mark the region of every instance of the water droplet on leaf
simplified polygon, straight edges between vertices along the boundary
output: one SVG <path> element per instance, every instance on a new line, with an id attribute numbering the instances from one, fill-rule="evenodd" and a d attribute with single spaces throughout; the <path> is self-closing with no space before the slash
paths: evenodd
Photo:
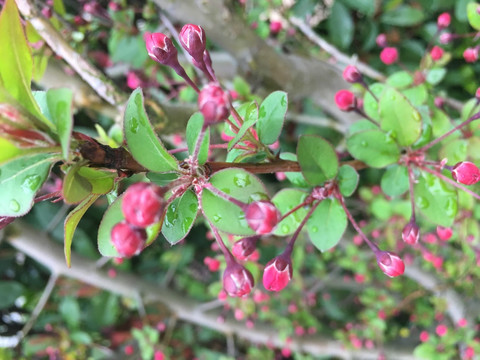
<path id="1" fill-rule="evenodd" d="M 42 178 L 38 175 L 30 175 L 26 177 L 25 177 L 23 181 L 21 186 L 24 192 L 27 193 L 33 193 L 37 191 L 40 185 L 41 179 Z"/>
<path id="2" fill-rule="evenodd" d="M 18 201 L 14 199 L 12 199 L 9 204 L 10 210 L 15 211 L 13 212 L 18 212 L 20 209 L 20 205 Z"/>

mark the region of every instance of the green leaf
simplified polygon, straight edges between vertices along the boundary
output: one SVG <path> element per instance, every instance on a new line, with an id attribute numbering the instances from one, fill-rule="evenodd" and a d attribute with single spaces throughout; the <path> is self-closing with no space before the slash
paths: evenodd
<path id="1" fill-rule="evenodd" d="M 319 185 L 328 180 L 332 179 L 337 175 L 338 169 L 338 158 L 334 149 L 331 144 L 319 136 L 309 135 L 305 135 L 300 138 L 297 147 L 297 156 L 303 174 L 306 180 L 313 185 Z"/>
<path id="2" fill-rule="evenodd" d="M 146 175 L 149 180 L 154 183 L 160 186 L 165 186 L 169 184 L 172 181 L 178 178 L 178 174 L 176 173 L 160 173 L 148 172 Z"/>
<path id="3" fill-rule="evenodd" d="M 354 33 L 354 23 L 351 15 L 348 9 L 339 1 L 335 1 L 332 6 L 330 10 L 330 15 L 327 19 L 327 25 L 330 37 L 332 42 L 340 48 L 345 49 L 349 47 L 352 42 Z"/>
<path id="4" fill-rule="evenodd" d="M 413 144 L 420 136 L 422 129 L 422 119 L 420 114 L 401 93 L 392 88 L 388 88 L 384 93 L 380 99 L 380 106 L 381 128 L 386 131 L 391 132 L 391 136 L 395 138 L 398 143 L 402 146 L 408 146 Z"/>
<path id="5" fill-rule="evenodd" d="M 334 198 L 327 198 L 321 202 L 311 215 L 307 222 L 307 231 L 311 241 L 317 249 L 323 252 L 328 250 L 336 245 L 340 241 L 347 226 L 347 217 L 343 208 L 338 200 Z"/>
<path id="6" fill-rule="evenodd" d="M 396 26 L 407 27 L 413 26 L 419 24 L 423 21 L 424 17 L 424 13 L 422 10 L 406 5 L 402 5 L 397 7 L 393 10 L 386 12 L 381 16 L 380 21 L 385 24 L 390 25 Z"/>
<path id="7" fill-rule="evenodd" d="M 104 214 L 98 230 L 98 235 L 97 242 L 99 251 L 102 256 L 115 257 L 120 256 L 111 242 L 111 232 L 113 227 L 118 223 L 125 220 L 121 207 L 121 202 L 123 198 L 122 194 L 109 207 Z M 146 228 L 147 234 L 147 238 L 146 245 L 151 244 L 157 237 L 160 231 L 162 225 L 161 221 Z"/>
<path id="8" fill-rule="evenodd" d="M 186 140 L 190 155 L 193 155 L 197 141 L 203 127 L 204 119 L 202 114 L 196 111 L 190 118 L 187 124 L 186 131 Z M 207 127 L 205 135 L 202 142 L 198 156 L 198 160 L 200 165 L 204 164 L 208 160 L 208 155 L 210 139 L 210 131 Z"/>
<path id="9" fill-rule="evenodd" d="M 389 196 L 394 197 L 399 196 L 405 193 L 409 188 L 408 170 L 407 167 L 394 164 L 387 169 L 383 175 L 381 181 L 381 187 L 384 193 Z"/>
<path id="10" fill-rule="evenodd" d="M 0 168 L 0 216 L 9 216 L 16 217 L 24 215 L 31 209 L 35 195 L 47 178 L 51 166 L 59 157 L 55 154 L 42 153 L 30 155 L 22 155 L 2 164 Z"/>
<path id="11" fill-rule="evenodd" d="M 228 147 L 229 152 L 237 143 L 241 141 L 243 137 L 250 128 L 257 122 L 258 118 L 258 114 L 259 112 L 257 103 L 252 101 L 248 107 L 247 106 L 246 112 L 244 118 L 244 122 L 238 132 L 233 139 L 229 142 Z"/>
<path id="12" fill-rule="evenodd" d="M 367 131 L 358 132 L 354 134 L 347 139 L 347 146 L 348 150 L 353 157 L 364 162 L 371 167 L 382 168 L 386 166 L 397 162 L 400 157 L 400 151 L 396 143 L 386 134 L 380 130 L 365 130 Z"/>
<path id="13" fill-rule="evenodd" d="M 81 312 L 80 307 L 76 298 L 72 297 L 63 297 L 60 304 L 59 309 L 60 313 L 70 329 L 74 329 L 79 327 L 81 319 Z"/>
<path id="14" fill-rule="evenodd" d="M 284 215 L 295 207 L 303 203 L 308 195 L 306 192 L 295 189 L 283 189 L 272 198 L 272 201 L 283 216 Z M 274 230 L 273 234 L 279 236 L 286 236 L 292 234 L 298 227 L 307 214 L 308 210 L 304 206 L 287 217 L 278 224 Z"/>
<path id="15" fill-rule="evenodd" d="M 424 215 L 426 217 L 435 224 L 446 227 L 450 227 L 452 225 L 457 213 L 457 194 L 454 188 L 442 180 L 431 174 L 427 173 L 421 173 L 415 186 L 414 191 L 415 201 L 416 205 Z"/>
<path id="16" fill-rule="evenodd" d="M 402 90 L 402 93 L 413 106 L 419 106 L 427 103 L 428 97 L 428 90 L 424 83 L 422 84 L 417 86 Z"/>
<path id="17" fill-rule="evenodd" d="M 343 0 L 343 4 L 344 3 L 349 7 L 369 17 L 373 16 L 375 12 L 375 3 L 370 0 Z M 313 5 L 312 8 L 314 7 Z"/>
<path id="18" fill-rule="evenodd" d="M 259 139 L 263 144 L 269 145 L 273 144 L 278 138 L 281 132 L 288 107 L 288 102 L 287 93 L 280 91 L 275 91 L 265 98 L 260 107 L 258 115 L 258 120 L 256 127 Z"/>
<path id="19" fill-rule="evenodd" d="M 417 149 L 423 147 L 431 141 L 432 137 L 432 121 L 430 115 L 430 109 L 427 105 L 422 105 L 417 107 L 417 109 L 421 115 L 422 119 L 422 130 L 421 134 L 419 138 L 412 146 L 413 149 Z"/>
<path id="20" fill-rule="evenodd" d="M 467 158 L 468 150 L 468 141 L 464 139 L 453 139 L 446 144 L 442 147 L 439 153 L 439 157 L 442 159 L 446 158 L 448 159 L 447 164 L 451 166 L 456 164 L 461 161 L 463 161 Z"/>
<path id="21" fill-rule="evenodd" d="M 477 10 L 480 5 L 480 4 L 475 2 L 471 2 L 467 4 L 467 16 L 469 24 L 476 30 L 479 31 L 480 29 L 480 15 Z"/>
<path id="22" fill-rule="evenodd" d="M 13 158 L 19 154 L 20 153 L 20 149 L 15 146 L 10 142 L 6 139 L 2 138 L 0 138 L 0 164 L 8 160 Z"/>
<path id="23" fill-rule="evenodd" d="M 434 68 L 428 71 L 426 78 L 427 82 L 432 85 L 436 85 L 440 83 L 443 79 L 447 73 L 447 71 L 445 68 L 441 67 L 442 68 Z"/>
<path id="24" fill-rule="evenodd" d="M 240 235 L 253 235 L 254 233 L 247 224 L 244 212 L 236 205 L 220 197 L 205 189 L 202 193 L 201 199 L 202 207 L 205 215 L 212 224 L 222 231 L 233 234 Z M 246 203 L 258 200 L 262 200 L 269 199 L 266 190 L 262 182 L 254 175 L 242 169 L 235 169 L 231 168 L 216 172 L 210 179 L 210 183 L 216 188 L 234 198 Z"/>
<path id="25" fill-rule="evenodd" d="M 27 42 L 18 11 L 14 0 L 6 0 L 3 7 L 0 17 L 0 48 L 2 52 L 2 59 L 0 62 L 0 84 L 24 107 L 32 114 L 43 120 L 44 119 L 40 112 L 31 92 L 31 85 L 33 62 L 29 46 Z"/>
<path id="26" fill-rule="evenodd" d="M 299 187 L 306 188 L 310 187 L 310 186 L 301 172 L 285 172 L 285 174 L 288 180 L 294 185 Z M 285 152 L 280 154 L 280 159 L 286 160 L 297 161 L 297 157 L 296 154 Z"/>
<path id="27" fill-rule="evenodd" d="M 75 204 L 79 203 L 88 197 L 92 192 L 92 185 L 87 179 L 82 176 L 78 174 L 78 172 L 81 166 L 79 163 L 69 168 L 64 178 L 62 190 L 63 197 L 65 202 L 69 204 Z"/>
<path id="28" fill-rule="evenodd" d="M 379 99 L 386 87 L 383 83 L 375 83 L 370 86 L 370 90 L 377 98 L 376 100 L 369 92 L 365 92 L 364 99 L 364 110 L 367 115 L 374 120 L 378 121 L 380 117 L 379 114 L 379 105 L 377 99 Z"/>
<path id="29" fill-rule="evenodd" d="M 438 137 L 442 135 L 452 128 L 451 127 L 450 119 L 447 114 L 443 111 L 437 108 L 434 108 L 431 120 L 432 120 L 432 133 L 434 137 Z"/>
<path id="30" fill-rule="evenodd" d="M 198 208 L 198 201 L 196 196 L 190 189 L 180 197 L 174 200 L 169 206 L 166 211 L 162 229 L 162 233 L 168 242 L 173 245 L 187 236 L 191 229 L 197 216 Z"/>
<path id="31" fill-rule="evenodd" d="M 399 71 L 394 73 L 387 78 L 386 83 L 387 84 L 398 89 L 402 89 L 407 87 L 411 85 L 413 82 L 413 77 L 409 72 L 405 71 Z"/>
<path id="32" fill-rule="evenodd" d="M 46 94 L 46 98 L 51 119 L 55 126 L 60 142 L 64 159 L 68 160 L 72 130 L 73 126 L 72 109 L 73 92 L 69 89 L 49 89 Z"/>
<path id="33" fill-rule="evenodd" d="M 342 165 L 339 169 L 337 179 L 338 185 L 340 192 L 343 196 L 348 197 L 352 195 L 356 189 L 358 185 L 359 179 L 359 175 L 353 167 L 349 165 Z"/>
<path id="34" fill-rule="evenodd" d="M 3 294 L 0 297 L 0 309 L 4 309 L 9 307 L 15 304 L 15 300 L 19 297 L 22 296 L 25 290 L 24 286 L 20 283 L 12 281 L 2 281 L 0 284 L 0 294 Z"/>
<path id="35" fill-rule="evenodd" d="M 64 250 L 67 266 L 70 267 L 71 265 L 71 247 L 73 239 L 73 236 L 78 225 L 78 224 L 85 213 L 89 208 L 101 195 L 94 194 L 90 195 L 74 209 L 69 213 L 65 220 L 64 225 Z"/>
<path id="36" fill-rule="evenodd" d="M 131 94 L 126 107 L 124 119 L 124 128 L 125 138 L 128 147 L 132 155 L 138 163 L 150 170 L 156 172 L 172 172 L 178 170 L 178 164 L 176 159 L 171 155 L 167 151 L 160 140 L 155 133 L 149 121 L 144 108 L 142 90 L 138 89 Z"/>
<path id="37" fill-rule="evenodd" d="M 92 168 L 84 166 L 79 169 L 78 174 L 88 180 L 92 186 L 91 192 L 94 194 L 98 194 L 101 195 L 109 193 L 113 189 L 114 185 L 114 181 L 116 174 L 111 172 Z"/>

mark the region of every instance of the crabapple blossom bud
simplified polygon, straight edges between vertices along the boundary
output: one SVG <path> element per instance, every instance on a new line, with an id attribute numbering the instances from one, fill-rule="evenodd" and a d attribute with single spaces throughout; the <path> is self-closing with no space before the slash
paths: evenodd
<path id="1" fill-rule="evenodd" d="M 434 46 L 430 52 L 431 57 L 433 61 L 437 61 L 441 59 L 443 56 L 444 51 L 443 50 L 442 48 L 438 46 Z"/>
<path id="2" fill-rule="evenodd" d="M 449 13 L 445 12 L 441 14 L 440 14 L 437 19 L 437 26 L 439 30 L 443 29 L 449 26 L 451 21 L 451 16 Z"/>
<path id="3" fill-rule="evenodd" d="M 144 39 L 146 44 L 146 48 L 149 56 L 155 61 L 161 64 L 169 66 L 176 67 L 178 63 L 178 51 L 169 37 L 162 33 L 152 33 L 146 32 L 144 35 Z"/>
<path id="4" fill-rule="evenodd" d="M 467 161 L 463 161 L 465 162 L 460 162 L 455 165 L 452 170 L 452 175 L 453 179 L 462 184 L 467 185 L 472 185 L 476 183 L 480 180 L 480 171 L 476 165 Z"/>
<path id="5" fill-rule="evenodd" d="M 478 49 L 476 48 L 468 48 L 464 51 L 463 56 L 466 62 L 471 63 L 477 61 L 478 57 Z"/>
<path id="6" fill-rule="evenodd" d="M 440 239 L 441 240 L 446 241 L 450 239 L 453 233 L 451 228 L 447 227 L 439 226 L 438 225 L 436 231 L 438 236 Z"/>
<path id="7" fill-rule="evenodd" d="M 479 100 L 480 98 L 480 88 L 477 88 L 475 95 L 476 99 Z"/>
<path id="8" fill-rule="evenodd" d="M 291 256 L 284 253 L 280 255 L 269 261 L 265 267 L 263 275 L 263 284 L 266 289 L 270 291 L 279 291 L 286 287 L 292 277 L 293 272 L 291 260 Z"/>
<path id="9" fill-rule="evenodd" d="M 218 268 L 219 270 L 221 264 L 219 260 L 211 257 L 208 257 L 204 258 L 204 264 L 208 267 L 209 271 L 214 272 L 218 271 Z"/>
<path id="10" fill-rule="evenodd" d="M 270 24 L 270 32 L 273 34 L 278 34 L 282 29 L 282 23 L 279 21 L 272 21 Z"/>
<path id="11" fill-rule="evenodd" d="M 394 253 L 389 252 L 385 251 L 377 251 L 376 256 L 377 262 L 380 268 L 387 276 L 391 277 L 395 277 L 403 274 L 405 269 L 405 265 L 400 257 Z"/>
<path id="12" fill-rule="evenodd" d="M 250 293 L 251 290 L 254 285 L 254 280 L 252 275 L 246 268 L 235 262 L 231 261 L 232 262 L 228 263 L 223 276 L 223 286 L 228 295 L 235 297 L 241 297 Z"/>
<path id="13" fill-rule="evenodd" d="M 206 46 L 206 36 L 203 28 L 197 25 L 191 24 L 187 24 L 183 26 L 181 31 L 179 35 L 179 40 L 182 46 L 192 57 L 195 61 L 199 62 L 203 62 L 203 56 Z"/>
<path id="14" fill-rule="evenodd" d="M 376 43 L 379 47 L 383 48 L 387 46 L 387 37 L 383 32 L 376 37 Z"/>
<path id="15" fill-rule="evenodd" d="M 218 84 L 214 83 L 209 83 L 203 88 L 199 94 L 198 99 L 198 106 L 200 111 L 204 117 L 204 121 L 205 125 L 213 124 L 227 119 L 229 115 L 230 106 L 230 102 L 228 92 L 224 91 Z"/>
<path id="16" fill-rule="evenodd" d="M 144 182 L 140 182 L 132 185 L 125 191 L 125 194 L 122 200 L 122 211 L 127 222 L 139 227 L 146 227 L 154 223 L 159 221 L 165 209 L 165 202 L 162 196 L 163 194 L 163 189 L 156 185 Z"/>
<path id="17" fill-rule="evenodd" d="M 232 252 L 235 257 L 240 260 L 246 260 L 256 249 L 256 245 L 259 238 L 260 237 L 257 236 L 253 237 L 249 237 L 243 238 L 239 240 L 234 243 L 232 248 Z"/>
<path id="18" fill-rule="evenodd" d="M 349 65 L 344 69 L 343 76 L 344 80 L 350 83 L 355 83 L 361 81 L 362 77 L 361 73 L 359 71 L 355 66 Z"/>
<path id="19" fill-rule="evenodd" d="M 407 223 L 402 232 L 402 237 L 404 242 L 408 244 L 413 245 L 417 243 L 418 242 L 420 233 L 418 225 L 413 221 L 409 221 L 411 222 Z"/>
<path id="20" fill-rule="evenodd" d="M 442 44 L 446 44 L 450 43 L 453 40 L 454 36 L 450 33 L 447 32 L 440 34 L 439 38 L 439 42 Z"/>
<path id="21" fill-rule="evenodd" d="M 437 96 L 436 98 L 435 96 L 434 102 L 435 106 L 439 108 L 442 108 L 444 106 L 445 100 L 441 97 Z"/>
<path id="22" fill-rule="evenodd" d="M 343 111 L 351 111 L 355 109 L 356 107 L 356 98 L 354 94 L 350 91 L 346 90 L 339 90 L 335 95 L 335 102 L 338 108 Z"/>
<path id="23" fill-rule="evenodd" d="M 448 331 L 448 327 L 446 325 L 442 324 L 441 324 L 437 326 L 435 331 L 438 336 L 443 337 Z"/>
<path id="24" fill-rule="evenodd" d="M 380 56 L 380 58 L 383 63 L 387 65 L 391 65 L 398 61 L 398 52 L 397 48 L 393 47 L 386 47 L 381 51 Z"/>
<path id="25" fill-rule="evenodd" d="M 111 240 L 115 248 L 120 255 L 124 257 L 131 257 L 140 253 L 144 247 L 147 236 L 146 232 L 143 228 L 138 228 L 130 224 L 125 221 L 123 221 L 113 226 L 111 233 Z"/>
<path id="26" fill-rule="evenodd" d="M 245 210 L 245 218 L 250 228 L 254 230 L 258 234 L 267 234 L 271 232 L 280 220 L 281 216 L 280 212 L 272 202 L 264 200 L 260 200 L 248 204 Z"/>

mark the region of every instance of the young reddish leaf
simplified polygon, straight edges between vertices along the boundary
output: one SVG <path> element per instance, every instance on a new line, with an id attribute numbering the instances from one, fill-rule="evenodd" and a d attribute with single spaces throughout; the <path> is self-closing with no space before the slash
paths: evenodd
<path id="1" fill-rule="evenodd" d="M 70 267 L 71 265 L 71 247 L 73 239 L 73 236 L 78 225 L 78 224 L 85 213 L 89 208 L 100 196 L 96 194 L 91 194 L 74 209 L 69 213 L 65 220 L 64 225 L 64 250 L 67 266 Z"/>
<path id="2" fill-rule="evenodd" d="M 321 137 L 312 135 L 305 135 L 300 138 L 297 147 L 297 156 L 303 175 L 308 182 L 313 185 L 319 185 L 328 180 L 332 179 L 337 175 L 338 169 L 338 157 L 332 145 Z"/>

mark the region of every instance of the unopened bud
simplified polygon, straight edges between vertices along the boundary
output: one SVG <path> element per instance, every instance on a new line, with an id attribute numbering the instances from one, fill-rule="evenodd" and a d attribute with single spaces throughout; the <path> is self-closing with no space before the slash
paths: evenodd
<path id="1" fill-rule="evenodd" d="M 291 279 L 293 274 L 291 259 L 290 255 L 281 254 L 268 262 L 264 270 L 263 277 L 263 284 L 266 289 L 270 291 L 279 291 L 286 287 Z"/>
<path id="2" fill-rule="evenodd" d="M 230 110 L 230 102 L 228 92 L 224 91 L 217 83 L 208 83 L 201 91 L 198 98 L 198 106 L 200 111 L 204 117 L 204 124 L 209 125 L 223 121 L 228 118 Z"/>
<path id="3" fill-rule="evenodd" d="M 344 80 L 350 83 L 356 83 L 362 80 L 362 76 L 358 69 L 355 66 L 349 65 L 344 69 L 343 76 Z"/>
<path id="4" fill-rule="evenodd" d="M 122 200 L 122 211 L 127 221 L 132 224 L 139 227 L 147 227 L 160 220 L 165 209 L 165 201 L 163 198 L 163 189 L 154 184 L 143 182 L 132 184 L 125 192 L 125 194 Z"/>
<path id="5" fill-rule="evenodd" d="M 254 285 L 254 280 L 252 274 L 244 267 L 237 263 L 232 261 L 228 264 L 223 276 L 223 286 L 227 294 L 233 297 L 241 297 L 250 293 Z"/>
<path id="6" fill-rule="evenodd" d="M 441 59 L 443 56 L 444 52 L 442 48 L 438 46 L 434 46 L 431 51 L 430 54 L 433 61 L 437 61 Z"/>
<path id="7" fill-rule="evenodd" d="M 405 265 L 400 257 L 394 253 L 389 252 L 385 251 L 377 251 L 376 256 L 377 262 L 380 268 L 387 276 L 391 277 L 395 277 L 403 274 L 405 269 Z"/>
<path id="8" fill-rule="evenodd" d="M 338 108 L 343 111 L 351 111 L 355 109 L 356 107 L 356 98 L 354 94 L 350 91 L 346 90 L 339 90 L 335 95 L 335 102 Z"/>
<path id="9" fill-rule="evenodd" d="M 447 32 L 440 34 L 439 38 L 439 42 L 442 44 L 446 44 L 450 43 L 453 40 L 454 36 L 450 33 Z"/>
<path id="10" fill-rule="evenodd" d="M 464 51 L 463 56 L 466 62 L 471 63 L 476 62 L 478 58 L 478 49 L 476 48 L 468 48 Z"/>
<path id="11" fill-rule="evenodd" d="M 453 233 L 452 228 L 448 227 L 438 226 L 437 227 L 436 231 L 438 236 L 440 239 L 441 240 L 446 241 L 450 239 Z"/>
<path id="12" fill-rule="evenodd" d="M 239 240 L 234 243 L 232 248 L 232 252 L 235 257 L 240 260 L 245 260 L 256 250 L 256 246 L 259 238 L 258 236 L 253 236 L 255 237 L 249 237 L 243 238 Z"/>
<path id="13" fill-rule="evenodd" d="M 476 183 L 480 180 L 480 171 L 476 165 L 467 161 L 463 161 L 465 162 L 460 162 L 455 165 L 452 170 L 452 175 L 453 179 L 462 184 L 468 185 L 472 185 Z"/>
<path id="14" fill-rule="evenodd" d="M 420 233 L 418 225 L 413 221 L 409 221 L 411 222 L 407 223 L 402 232 L 402 237 L 404 242 L 408 244 L 413 245 L 417 243 L 419 239 Z"/>
<path id="15" fill-rule="evenodd" d="M 451 22 L 451 16 L 449 13 L 445 12 L 441 14 L 440 14 L 437 19 L 437 26 L 439 30 L 443 29 L 449 26 Z"/>
<path id="16" fill-rule="evenodd" d="M 281 215 L 279 211 L 271 201 L 261 200 L 248 204 L 245 210 L 245 218 L 250 228 L 254 230 L 258 234 L 267 234 L 271 232 L 277 224 L 281 217 Z"/>
<path id="17" fill-rule="evenodd" d="M 390 65 L 395 63 L 398 59 L 398 52 L 397 48 L 393 47 L 386 47 L 381 51 L 380 56 L 380 58 L 383 63 L 387 65 Z"/>
<path id="18" fill-rule="evenodd" d="M 376 37 L 376 42 L 377 46 L 381 47 L 382 48 L 386 47 L 388 43 L 387 42 L 387 37 L 383 32 Z"/>
<path id="19" fill-rule="evenodd" d="M 203 62 L 203 55 L 206 48 L 206 36 L 203 28 L 197 25 L 191 24 L 187 24 L 183 26 L 183 27 L 179 35 L 179 40 L 182 46 L 192 57 L 195 61 L 199 62 Z"/>
<path id="20" fill-rule="evenodd" d="M 120 255 L 124 257 L 131 257 L 140 253 L 144 247 L 147 236 L 145 229 L 138 228 L 130 224 L 125 221 L 123 221 L 113 226 L 111 233 L 111 240 L 115 248 Z"/>
<path id="21" fill-rule="evenodd" d="M 169 66 L 176 67 L 178 63 L 178 52 L 170 38 L 168 38 L 165 34 L 161 33 L 152 33 L 146 32 L 144 35 L 144 39 L 146 44 L 146 48 L 149 56 L 155 61 L 161 64 Z"/>

